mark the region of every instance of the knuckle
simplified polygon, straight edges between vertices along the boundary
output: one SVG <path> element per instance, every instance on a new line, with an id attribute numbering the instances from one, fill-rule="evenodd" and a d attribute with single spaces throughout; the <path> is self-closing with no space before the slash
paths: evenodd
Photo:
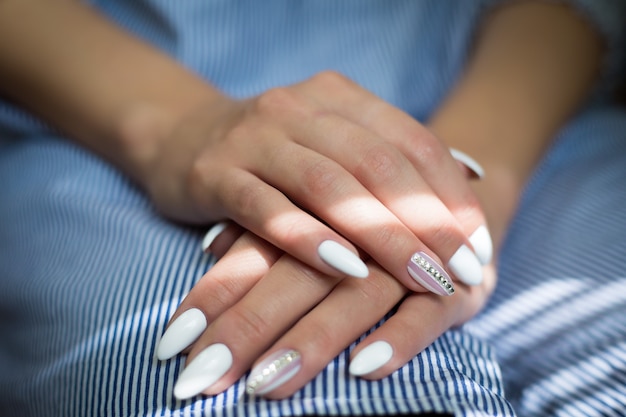
<path id="1" fill-rule="evenodd" d="M 189 294 L 194 294 L 193 299 L 200 305 L 208 306 L 207 311 L 213 311 L 211 312 L 221 311 L 231 305 L 238 297 L 239 293 L 241 290 L 236 280 L 230 279 L 218 279 L 214 276 L 210 282 L 210 286 L 206 288 L 207 290 L 203 291 L 201 295 L 193 292 Z"/>
<path id="2" fill-rule="evenodd" d="M 449 208 L 451 211 L 461 224 L 466 225 L 476 225 L 483 224 L 485 216 L 478 200 L 470 189 L 463 197 L 461 204 L 455 205 Z"/>
<path id="3" fill-rule="evenodd" d="M 430 225 L 427 233 L 428 237 L 428 243 L 435 248 L 453 248 L 449 255 L 451 256 L 456 249 L 460 246 L 463 239 L 459 230 L 453 225 L 448 222 L 442 220 L 440 221 L 433 221 Z"/>
<path id="4" fill-rule="evenodd" d="M 240 342 L 244 345 L 265 346 L 271 340 L 268 340 L 270 323 L 258 310 L 243 306 L 235 306 L 221 317 L 220 325 L 229 338 L 234 339 L 232 344 L 239 345 Z"/>
<path id="5" fill-rule="evenodd" d="M 421 166 L 434 166 L 434 167 L 442 165 L 445 157 L 445 154 L 441 145 L 435 137 L 430 135 L 424 134 L 419 138 L 419 146 L 415 146 L 415 154 Z"/>
<path id="6" fill-rule="evenodd" d="M 401 253 L 403 244 L 400 237 L 405 236 L 406 231 L 401 225 L 393 224 L 384 224 L 377 227 L 373 237 L 378 247 L 384 247 L 386 253 Z"/>
<path id="7" fill-rule="evenodd" d="M 357 169 L 357 177 L 369 176 L 375 183 L 386 184 L 396 181 L 402 174 L 404 170 L 406 161 L 398 149 L 388 144 L 378 144 L 369 148 L 364 154 Z"/>
<path id="8" fill-rule="evenodd" d="M 252 218 L 259 210 L 267 196 L 266 191 L 262 184 L 242 178 L 236 175 L 226 175 L 225 179 L 221 182 L 219 193 L 223 205 L 242 218 Z"/>
<path id="9" fill-rule="evenodd" d="M 273 115 L 278 116 L 282 115 L 285 111 L 300 107 L 301 103 L 300 99 L 293 90 L 286 87 L 276 87 L 265 92 L 258 97 L 255 103 L 255 109 L 259 114 L 268 115 Z"/>
<path id="10" fill-rule="evenodd" d="M 337 71 L 331 70 L 325 70 L 315 75 L 312 79 L 313 82 L 325 87 L 330 88 L 345 88 L 351 85 L 352 81 L 344 75 Z"/>
<path id="11" fill-rule="evenodd" d="M 324 352 L 330 350 L 337 345 L 338 340 L 340 340 L 340 334 L 334 332 L 332 326 L 330 326 L 326 323 L 315 320 L 307 324 L 307 334 L 312 336 L 306 340 L 302 340 L 308 345 L 308 350 L 319 352 Z"/>
<path id="12" fill-rule="evenodd" d="M 399 301 L 399 295 L 397 289 L 397 281 L 389 276 L 384 277 L 372 277 L 364 282 L 358 287 L 357 294 L 364 305 L 368 305 L 370 309 L 377 311 L 386 312 Z"/>
<path id="13" fill-rule="evenodd" d="M 321 159 L 308 166 L 303 171 L 302 176 L 304 191 L 310 195 L 321 197 L 329 195 L 336 191 L 337 187 L 342 183 L 340 175 L 334 163 L 329 160 Z"/>
<path id="14" fill-rule="evenodd" d="M 222 142 L 222 145 L 231 149 L 232 145 L 237 145 L 255 136 L 255 132 L 258 130 L 258 126 L 253 126 L 253 122 L 247 120 L 244 122 L 238 123 L 232 126 L 226 133 Z"/>

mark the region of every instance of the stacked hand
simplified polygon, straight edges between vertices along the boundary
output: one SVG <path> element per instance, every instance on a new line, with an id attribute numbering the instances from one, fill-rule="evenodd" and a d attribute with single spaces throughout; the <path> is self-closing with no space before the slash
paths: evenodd
<path id="1" fill-rule="evenodd" d="M 401 302 L 395 315 L 354 349 L 350 373 L 377 379 L 396 370 L 450 327 L 466 321 L 482 307 L 495 283 L 494 270 L 488 266 L 492 249 L 483 214 L 467 180 L 468 174 L 440 141 L 414 119 L 335 73 L 324 73 L 295 86 L 270 91 L 254 99 L 238 102 L 226 99 L 194 113 L 163 143 L 154 163 L 148 187 L 158 206 L 170 216 L 188 221 L 205 222 L 228 218 L 234 221 L 224 231 L 222 222 L 213 229 L 211 249 L 223 257 L 196 285 L 178 309 L 159 347 L 158 355 L 162 360 L 184 351 L 188 353 L 188 365 L 176 384 L 175 395 L 180 398 L 222 392 L 254 365 L 248 385 L 248 393 L 281 398 L 292 393 L 321 371 L 329 361 Z"/>
<path id="2" fill-rule="evenodd" d="M 375 379 L 391 373 L 452 325 L 464 322 L 482 307 L 495 282 L 490 234 L 476 194 L 489 214 L 492 235 L 499 241 L 516 206 L 517 196 L 555 133 L 586 99 L 599 75 L 604 50 L 591 24 L 567 7 L 549 2 L 513 2 L 490 12 L 476 38 L 463 75 L 429 122 L 447 143 L 476 153 L 491 175 L 471 190 L 465 168 L 460 169 L 450 150 L 429 131 L 412 118 L 335 73 L 324 73 L 297 85 L 271 90 L 251 100 L 230 100 L 173 59 L 120 28 L 82 2 L 2 2 L 0 43 L 2 95 L 24 106 L 136 180 L 168 217 L 204 225 L 228 219 L 233 222 L 210 247 L 224 257 L 203 277 L 177 310 L 158 349 L 161 359 L 185 351 L 190 361 L 176 386 L 177 397 L 222 391 L 254 364 L 248 391 L 273 397 L 287 396 L 311 378 L 334 356 L 400 302 L 397 313 L 354 349 L 350 372 Z"/>

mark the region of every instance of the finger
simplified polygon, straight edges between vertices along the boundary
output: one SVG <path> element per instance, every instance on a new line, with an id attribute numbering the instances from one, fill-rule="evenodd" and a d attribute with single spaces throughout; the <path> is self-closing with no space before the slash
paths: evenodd
<path id="1" fill-rule="evenodd" d="M 206 233 L 202 241 L 202 251 L 208 254 L 212 254 L 218 259 L 222 257 L 234 243 L 245 231 L 235 223 L 226 221 L 222 221 L 214 224 Z"/>
<path id="2" fill-rule="evenodd" d="M 329 293 L 340 278 L 320 277 L 320 273 L 289 256 L 285 256 L 273 265 L 267 276 L 256 285 L 241 300 L 219 316 L 207 329 L 190 351 L 187 366 L 176 383 L 174 394 L 179 398 L 188 398 L 201 392 L 210 395 L 218 393 L 230 386 L 250 367 L 251 363 L 287 329 Z"/>
<path id="3" fill-rule="evenodd" d="M 272 152 L 280 155 L 281 164 L 268 164 L 260 173 L 262 178 L 285 192 L 295 202 L 313 212 L 376 260 L 409 288 L 415 291 L 424 291 L 416 285 L 415 277 L 406 269 L 415 253 L 426 253 L 443 271 L 442 262 L 462 281 L 472 285 L 478 284 L 482 279 L 481 263 L 471 249 L 471 245 L 458 221 L 404 156 L 396 147 L 385 142 L 365 129 L 333 114 L 327 114 L 316 118 L 299 132 L 298 141 L 328 157 L 312 152 L 309 148 L 290 143 Z M 333 132 L 333 141 L 320 140 L 329 132 Z M 432 290 L 430 286 L 418 281 L 422 286 Z M 455 164 L 452 169 L 459 171 Z"/>
<path id="4" fill-rule="evenodd" d="M 247 382 L 248 394 L 261 395 L 271 398 L 283 398 L 290 395 L 314 377 L 338 354 L 383 317 L 403 296 L 407 290 L 396 280 L 377 266 L 370 265 L 371 275 L 367 280 L 345 280 L 339 283 L 327 297 L 305 316 L 301 319 L 258 360 L 252 370 Z"/>
<path id="5" fill-rule="evenodd" d="M 450 154 L 457 162 L 467 178 L 474 179 L 480 179 L 484 178 L 485 174 L 484 170 L 480 164 L 475 160 L 468 155 L 461 151 L 453 148 L 449 148 Z"/>
<path id="6" fill-rule="evenodd" d="M 169 324 L 158 345 L 156 355 L 158 359 L 163 360 L 169 359 L 183 351 L 197 339 L 211 322 L 223 312 L 239 301 L 270 268 L 279 257 L 281 252 L 271 245 L 252 234 L 246 233 L 234 243 L 225 256 L 212 267 L 198 282 L 183 301 L 170 320 Z"/>
<path id="7" fill-rule="evenodd" d="M 456 169 L 456 163 L 442 142 L 436 139 L 430 131 L 405 112 L 387 103 L 343 76 L 333 73 L 325 73 L 317 77 L 316 84 L 304 83 L 298 86 L 329 110 L 341 115 L 370 130 L 399 149 L 427 181 L 430 186 L 457 219 L 478 255 L 482 264 L 489 263 L 493 250 L 489 234 L 486 230 L 486 220 L 473 192 L 469 188 L 463 171 Z M 330 101 L 318 98 L 327 95 L 331 90 L 336 100 Z M 396 213 L 405 222 L 406 215 Z M 375 190 L 385 189 L 374 185 Z"/>
<path id="8" fill-rule="evenodd" d="M 379 379 L 387 376 L 401 367 L 435 341 L 440 335 L 451 327 L 462 324 L 478 313 L 487 301 L 495 285 L 495 271 L 492 266 L 487 267 L 485 282 L 481 286 L 459 289 L 459 295 L 454 299 L 435 297 L 429 294 L 411 294 L 404 299 L 394 315 L 368 336 L 352 351 L 349 371 L 352 375 L 372 379 Z M 419 320 L 414 319 L 419 316 Z"/>
<path id="9" fill-rule="evenodd" d="M 298 207 L 281 191 L 246 170 L 225 168 L 218 183 L 209 187 L 215 187 L 222 206 L 232 219 L 243 227 L 260 236 L 279 248 L 328 275 L 336 277 L 350 276 L 364 279 L 369 273 L 363 261 L 359 258 L 357 249 L 347 240 L 335 231 Z M 286 144 L 282 148 L 290 146 Z"/>
<path id="10" fill-rule="evenodd" d="M 413 291 L 421 291 L 434 288 L 423 281 L 423 276 L 411 273 L 413 255 L 423 253 L 432 259 L 444 276 L 444 264 L 460 279 L 474 285 L 482 280 L 480 263 L 470 249 L 471 245 L 455 219 L 401 153 L 369 130 L 338 115 L 336 109 L 322 103 L 311 103 L 292 89 L 276 89 L 264 95 L 263 100 L 259 100 L 256 110 L 267 119 L 280 121 L 280 129 L 259 123 L 256 129 L 249 127 L 235 131 L 236 143 L 244 143 L 247 136 L 255 134 L 264 136 L 256 153 L 249 153 L 247 168 L 261 180 L 284 193 L 289 200 L 313 213 L 370 255 Z M 297 253 L 298 249 L 313 245 L 296 242 L 286 245 L 289 235 L 301 235 L 291 229 L 281 231 L 267 222 L 269 212 L 257 215 L 250 229 L 273 242 L 286 251 L 313 266 L 318 266 L 304 253 Z M 446 285 L 437 285 L 437 294 L 450 295 L 450 279 L 446 279 Z M 320 236 L 312 229 L 306 233 L 311 244 Z M 241 201 L 236 200 L 228 207 L 233 211 L 241 206 Z M 240 221 L 250 221 L 249 217 L 255 214 L 246 212 Z M 312 82 L 302 83 L 307 86 L 314 85 L 320 77 L 315 77 Z M 231 181 L 222 181 L 232 193 Z M 412 196 L 421 198 L 413 198 L 413 206 L 406 201 Z M 352 94 L 352 89 L 345 94 L 338 90 L 339 96 Z M 407 228 L 405 222 L 409 222 L 417 228 Z M 299 224 L 296 210 L 292 219 Z M 401 206 L 401 218 L 396 217 Z M 391 212 L 388 208 L 391 204 L 395 206 Z M 346 102 L 340 96 L 337 102 Z M 281 137 L 283 130 L 287 136 Z M 455 164 L 453 170 L 459 171 Z M 283 210 L 274 206 L 274 210 Z"/>

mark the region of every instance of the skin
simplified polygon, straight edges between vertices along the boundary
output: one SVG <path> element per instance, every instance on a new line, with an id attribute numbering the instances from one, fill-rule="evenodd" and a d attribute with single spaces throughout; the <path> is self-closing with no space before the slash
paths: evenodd
<path id="1" fill-rule="evenodd" d="M 304 365 L 295 377 L 265 396 L 276 399 L 291 395 L 325 367 L 327 363 L 401 301 L 398 311 L 383 325 L 358 344 L 351 354 L 352 358 L 368 345 L 380 339 L 389 342 L 394 349 L 393 359 L 364 378 L 375 379 L 387 376 L 424 349 L 446 330 L 468 320 L 484 306 L 495 285 L 495 265 L 485 266 L 485 281 L 478 287 L 457 286 L 457 293 L 451 297 L 409 292 L 374 262 L 369 262 L 370 276 L 365 280 L 343 280 L 335 285 L 287 255 L 282 255 L 246 233 L 191 292 L 174 317 L 191 307 L 202 308 L 211 324 L 188 352 L 188 364 L 204 347 L 217 342 L 225 343 L 233 352 L 235 362 L 229 373 L 203 392 L 210 395 L 221 392 L 234 382 L 248 369 L 281 349 L 296 349 L 301 355 Z M 487 174 L 483 180 L 470 183 L 485 210 L 496 246 L 501 242 L 525 182 L 556 132 L 576 110 L 590 92 L 599 71 L 603 48 L 591 28 L 566 7 L 538 2 L 519 2 L 495 10 L 485 22 L 465 74 L 429 123 L 429 128 L 447 143 L 473 156 L 484 167 Z M 261 255 L 266 263 L 249 268 L 245 281 L 247 295 L 240 300 L 216 289 L 224 284 L 224 272 L 241 264 L 239 256 L 252 250 Z M 462 219 L 464 210 L 441 192 L 438 196 Z M 237 232 L 232 230 L 223 239 L 232 240 Z M 218 252 L 223 252 L 224 242 L 216 242 Z M 284 311 L 294 314 L 286 318 Z"/>
<path id="2" fill-rule="evenodd" d="M 0 53 L 4 58 L 0 64 L 0 91 L 63 130 L 75 140 L 112 162 L 142 186 L 163 214 L 176 221 L 201 225 L 228 218 L 317 270 L 334 277 L 344 276 L 321 260 L 316 250 L 324 240 L 333 240 L 355 252 L 361 248 L 411 290 L 426 291 L 408 275 L 405 265 L 413 253 L 423 250 L 444 266 L 461 245 L 470 246 L 467 236 L 486 222 L 481 208 L 444 144 L 420 123 L 338 74 L 327 71 L 293 86 L 273 89 L 246 100 L 233 100 L 152 47 L 117 28 L 84 5 L 68 0 L 5 0 L 0 3 Z M 433 188 L 435 172 L 423 172 L 424 152 L 447 173 L 448 181 Z M 414 207 L 423 207 L 422 219 L 414 219 Z M 438 196 L 445 193 L 454 206 L 448 207 Z M 463 207 L 460 221 L 458 207 Z"/>
<path id="3" fill-rule="evenodd" d="M 565 6 L 535 2 L 516 2 L 495 11 L 484 25 L 465 74 L 426 127 L 336 73 L 328 73 L 242 101 L 232 100 L 158 51 L 115 26 L 81 4 L 65 0 L 1 0 L 0 13 L 0 92 L 66 132 L 70 137 L 115 164 L 145 190 L 165 216 L 180 222 L 204 224 L 228 218 L 248 230 L 192 291 L 173 318 L 194 305 L 204 311 L 211 325 L 189 351 L 189 362 L 210 343 L 223 342 L 232 350 L 236 362 L 227 374 L 204 392 L 211 395 L 226 389 L 254 363 L 282 347 L 296 348 L 303 356 L 303 368 L 293 379 L 267 395 L 273 399 L 288 396 L 308 381 L 337 354 L 404 298 L 396 315 L 358 345 L 353 354 L 375 340 L 386 340 L 395 347 L 392 360 L 367 378 L 383 378 L 406 362 L 451 326 L 463 323 L 482 308 L 495 284 L 493 265 L 485 268 L 483 285 L 470 288 L 459 284 L 453 297 L 438 297 L 426 292 L 407 275 L 405 264 L 412 253 L 423 249 L 444 265 L 474 230 L 488 222 L 496 244 L 501 240 L 522 187 L 553 134 L 583 102 L 598 72 L 602 49 L 592 30 Z M 354 251 L 363 250 L 371 273 L 366 280 L 346 279 L 319 259 L 315 249 L 325 239 L 333 239 Z M 488 175 L 481 183 L 470 184 L 447 150 L 451 145 L 476 158 Z M 413 216 L 415 207 L 425 207 L 419 220 Z M 238 272 L 237 280 L 227 278 L 235 267 Z M 348 304 L 351 314 L 336 315 Z M 249 153 L 252 144 L 259 152 Z"/>

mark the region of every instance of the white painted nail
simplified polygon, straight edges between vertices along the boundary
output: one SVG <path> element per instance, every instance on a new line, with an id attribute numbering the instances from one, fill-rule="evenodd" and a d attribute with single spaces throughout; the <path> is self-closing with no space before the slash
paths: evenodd
<path id="1" fill-rule="evenodd" d="M 481 165 L 472 158 L 466 154 L 454 148 L 450 148 L 449 150 L 453 158 L 464 165 L 479 179 L 484 178 L 485 174 L 484 170 Z"/>
<path id="2" fill-rule="evenodd" d="M 157 349 L 156 355 L 159 360 L 166 360 L 178 354 L 198 338 L 207 327 L 206 317 L 202 311 L 196 308 L 192 308 L 184 312 L 173 322 L 169 326 L 159 342 Z"/>
<path id="3" fill-rule="evenodd" d="M 247 381 L 246 386 L 246 392 L 250 395 L 262 395 L 272 391 L 285 383 L 298 373 L 301 367 L 301 358 L 299 353 L 294 350 L 283 349 L 277 352 L 266 359 L 253 368 Z"/>
<path id="4" fill-rule="evenodd" d="M 233 360 L 232 354 L 227 346 L 221 343 L 217 343 L 209 346 L 200 353 L 182 372 L 174 387 L 174 394 L 177 399 L 185 399 L 193 397 L 212 385 L 216 382 L 231 368 Z"/>
<path id="5" fill-rule="evenodd" d="M 477 257 L 483 265 L 490 264 L 493 254 L 493 245 L 492 241 L 491 236 L 486 226 L 482 225 L 468 238 L 473 247 Z"/>
<path id="6" fill-rule="evenodd" d="M 318 250 L 319 255 L 327 264 L 341 272 L 356 278 L 366 278 L 369 273 L 368 269 L 364 262 L 355 254 L 345 247 L 334 241 L 326 240 L 319 245 Z"/>
<path id="7" fill-rule="evenodd" d="M 449 260 L 448 265 L 449 270 L 461 281 L 468 285 L 479 285 L 483 279 L 482 265 L 474 252 L 470 248 L 465 245 L 462 245 Z"/>
<path id="8" fill-rule="evenodd" d="M 208 253 L 210 252 L 210 246 L 217 236 L 224 231 L 228 224 L 227 222 L 218 222 L 210 228 L 205 236 L 202 241 L 202 248 L 203 252 Z"/>
<path id="9" fill-rule="evenodd" d="M 377 370 L 391 360 L 393 353 L 393 348 L 387 341 L 376 341 L 361 350 L 352 360 L 349 367 L 349 373 L 355 376 L 360 376 L 368 374 Z"/>

